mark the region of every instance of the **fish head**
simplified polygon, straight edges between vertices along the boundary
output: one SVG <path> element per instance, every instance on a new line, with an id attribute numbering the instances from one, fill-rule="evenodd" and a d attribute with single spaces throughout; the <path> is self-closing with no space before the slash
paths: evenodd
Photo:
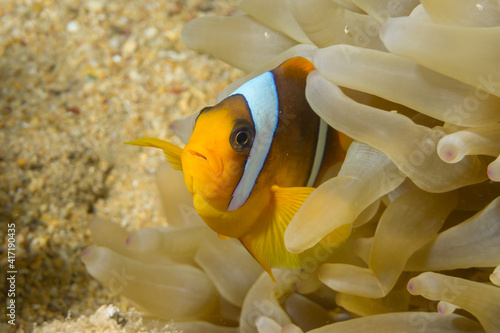
<path id="1" fill-rule="evenodd" d="M 251 116 L 246 109 L 246 103 L 243 97 L 236 95 L 227 98 L 215 106 L 202 109 L 196 120 L 192 136 L 183 150 L 181 155 L 182 167 L 185 182 L 188 189 L 193 196 L 196 204 L 201 202 L 220 213 L 226 213 L 234 191 L 244 171 L 246 162 L 255 136 L 255 128 Z M 197 209 L 202 216 L 201 211 Z"/>

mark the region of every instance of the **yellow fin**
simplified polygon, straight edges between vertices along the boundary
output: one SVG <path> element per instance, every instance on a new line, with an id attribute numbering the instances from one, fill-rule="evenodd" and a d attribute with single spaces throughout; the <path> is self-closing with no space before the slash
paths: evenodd
<path id="1" fill-rule="evenodd" d="M 312 192 L 315 189 L 311 187 L 298 187 L 282 188 L 276 185 L 271 187 L 274 194 L 274 202 L 253 230 L 240 239 L 243 244 L 247 249 L 274 280 L 270 267 L 291 268 L 297 268 L 301 267 L 301 261 L 302 254 L 293 254 L 287 251 L 284 242 L 284 233 L 287 226 L 302 204 Z"/>
<path id="2" fill-rule="evenodd" d="M 220 234 L 218 234 L 218 237 L 221 239 L 225 240 L 226 239 L 230 239 L 231 237 Z"/>
<path id="3" fill-rule="evenodd" d="M 182 150 L 181 148 L 167 141 L 155 138 L 147 137 L 142 137 L 144 138 L 134 140 L 126 143 L 125 144 L 135 145 L 139 146 L 152 147 L 162 149 L 167 160 L 171 164 L 174 169 L 178 170 L 182 170 L 181 156 Z"/>

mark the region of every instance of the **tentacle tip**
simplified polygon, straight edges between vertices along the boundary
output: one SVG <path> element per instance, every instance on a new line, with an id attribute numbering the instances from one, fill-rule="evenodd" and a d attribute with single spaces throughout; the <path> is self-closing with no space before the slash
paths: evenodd
<path id="1" fill-rule="evenodd" d="M 255 320 L 255 324 L 258 326 L 263 324 L 265 322 L 266 318 L 266 316 L 264 315 L 259 315 Z"/>
<path id="2" fill-rule="evenodd" d="M 98 251 L 96 251 L 96 247 L 94 246 L 89 246 L 81 252 L 81 256 L 80 257 L 82 261 L 86 266 L 91 265 L 96 261 Z"/>
<path id="3" fill-rule="evenodd" d="M 447 311 L 447 307 L 443 304 L 440 302 L 437 307 L 437 310 L 439 314 L 444 316 L 448 315 Z"/>
<path id="4" fill-rule="evenodd" d="M 91 247 L 88 247 L 82 251 L 81 256 L 82 260 L 85 256 L 86 257 L 90 254 L 91 250 Z"/>
<path id="5" fill-rule="evenodd" d="M 496 166 L 494 163 L 496 162 L 494 162 L 490 164 L 487 169 L 487 174 L 489 179 L 496 182 L 500 182 L 500 166 Z"/>
<path id="6" fill-rule="evenodd" d="M 292 247 L 290 248 L 291 247 L 286 247 L 287 251 L 291 253 L 292 254 L 300 254 L 301 252 L 301 251 L 296 249 Z"/>
<path id="7" fill-rule="evenodd" d="M 490 281 L 494 284 L 500 287 L 500 271 L 498 272 L 493 272 L 489 277 Z"/>
<path id="8" fill-rule="evenodd" d="M 415 279 L 410 279 L 407 285 L 407 290 L 408 290 L 410 294 L 415 295 L 417 294 L 417 290 L 416 283 L 414 280 Z"/>
<path id="9" fill-rule="evenodd" d="M 452 158 L 456 156 L 455 155 L 454 152 L 450 150 L 446 150 L 444 156 L 448 161 L 454 159 Z"/>
<path id="10" fill-rule="evenodd" d="M 463 160 L 463 156 L 460 156 L 455 148 L 448 145 L 444 145 L 440 147 L 438 145 L 438 154 L 441 160 L 447 163 L 454 163 L 459 162 L 462 158 Z"/>
<path id="11" fill-rule="evenodd" d="M 297 241 L 293 236 L 292 232 L 291 232 L 287 229 L 285 232 L 284 237 L 286 250 L 291 253 L 293 254 L 297 254 L 301 252 L 300 246 Z"/>
<path id="12" fill-rule="evenodd" d="M 443 316 L 447 316 L 453 313 L 458 308 L 454 305 L 443 301 L 440 301 L 437 306 L 438 313 Z"/>

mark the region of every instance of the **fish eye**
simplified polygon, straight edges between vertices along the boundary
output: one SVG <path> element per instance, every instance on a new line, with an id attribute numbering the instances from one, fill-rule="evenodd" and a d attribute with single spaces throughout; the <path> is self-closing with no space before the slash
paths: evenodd
<path id="1" fill-rule="evenodd" d="M 230 138 L 230 143 L 232 147 L 235 151 L 240 152 L 250 147 L 253 142 L 254 138 L 254 130 L 246 120 L 241 122 L 237 122 L 233 128 Z"/>
<path id="2" fill-rule="evenodd" d="M 241 131 L 236 134 L 235 140 L 238 145 L 243 145 L 247 144 L 248 140 L 250 135 L 249 135 L 248 131 Z"/>

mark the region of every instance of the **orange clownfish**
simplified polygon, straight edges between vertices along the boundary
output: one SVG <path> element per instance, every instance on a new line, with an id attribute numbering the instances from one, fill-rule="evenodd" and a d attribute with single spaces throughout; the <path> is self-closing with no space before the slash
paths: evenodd
<path id="1" fill-rule="evenodd" d="M 194 200 L 194 207 L 204 222 L 222 238 L 231 237 L 238 239 L 274 280 L 270 267 L 300 268 L 304 254 L 292 254 L 285 249 L 284 234 L 286 227 L 302 204 L 332 165 L 344 159 L 346 137 L 332 129 L 316 115 L 307 102 L 305 95 L 306 77 L 314 68 L 311 62 L 304 58 L 296 57 L 286 61 L 276 68 L 246 82 L 218 104 L 201 110 L 195 122 L 192 136 L 184 149 L 163 140 L 152 138 L 144 138 L 128 142 L 135 145 L 154 147 L 164 150 L 167 159 L 174 167 L 183 171 L 185 183 Z"/>

